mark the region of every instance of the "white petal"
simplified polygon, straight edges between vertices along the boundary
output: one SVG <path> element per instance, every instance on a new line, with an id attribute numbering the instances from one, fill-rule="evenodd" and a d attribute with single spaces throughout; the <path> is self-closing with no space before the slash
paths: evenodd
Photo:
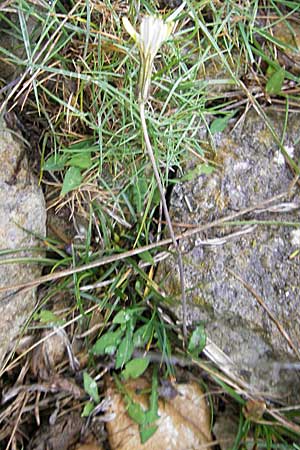
<path id="1" fill-rule="evenodd" d="M 173 23 L 171 22 L 165 23 L 162 18 L 151 16 L 145 16 L 142 20 L 140 30 L 140 43 L 145 56 L 150 55 L 153 60 L 155 56 L 163 42 L 169 37 L 173 29 Z"/>
<path id="2" fill-rule="evenodd" d="M 124 27 L 130 36 L 138 43 L 139 39 L 139 35 L 133 27 L 127 17 L 123 17 L 122 19 Z"/>

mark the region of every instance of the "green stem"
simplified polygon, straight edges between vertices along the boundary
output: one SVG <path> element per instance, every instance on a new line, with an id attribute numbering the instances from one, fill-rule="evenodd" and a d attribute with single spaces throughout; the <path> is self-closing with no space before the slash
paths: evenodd
<path id="1" fill-rule="evenodd" d="M 159 191 L 165 216 L 171 239 L 176 250 L 178 261 L 179 274 L 180 278 L 181 294 L 182 307 L 183 321 L 183 331 L 184 343 L 186 340 L 187 335 L 186 318 L 186 301 L 184 279 L 184 275 L 182 255 L 177 241 L 175 235 L 170 217 L 162 183 L 160 177 L 157 167 L 148 132 L 145 116 L 145 105 L 143 101 L 140 101 L 139 105 L 141 122 L 144 138 L 148 155 L 152 165 L 153 170 Z"/>

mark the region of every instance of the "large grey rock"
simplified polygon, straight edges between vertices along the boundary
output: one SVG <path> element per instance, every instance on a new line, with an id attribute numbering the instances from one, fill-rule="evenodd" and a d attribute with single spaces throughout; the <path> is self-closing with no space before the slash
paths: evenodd
<path id="1" fill-rule="evenodd" d="M 186 287 L 188 298 L 188 324 L 204 322 L 209 338 L 236 362 L 241 374 L 257 388 L 276 395 L 296 393 L 299 401 L 300 382 L 299 371 L 292 370 L 297 357 L 274 322 L 249 289 L 228 270 L 234 272 L 254 290 L 288 334 L 295 347 L 300 351 L 300 304 L 299 256 L 292 255 L 300 246 L 300 230 L 292 227 L 273 225 L 258 226 L 251 233 L 229 239 L 224 245 L 208 246 L 202 242 L 215 238 L 219 238 L 244 229 L 241 225 L 236 227 L 215 228 L 183 242 Z M 210 175 L 201 174 L 192 180 L 177 185 L 172 193 L 170 210 L 173 222 L 204 224 L 236 212 L 288 190 L 293 179 L 293 174 L 285 162 L 271 134 L 261 119 L 254 113 L 248 113 L 245 122 L 232 133 L 228 132 L 215 136 L 216 156 L 220 168 Z M 175 259 L 170 258 L 159 266 L 158 280 L 162 280 L 162 286 L 168 295 L 179 300 L 175 309 L 181 315 L 178 272 Z M 252 213 L 245 218 L 281 221 L 299 221 L 300 197 L 299 192 L 285 201 L 294 203 L 299 206 L 288 212 L 268 211 Z M 295 115 L 289 117 L 287 130 L 284 136 L 284 145 L 295 161 L 299 161 L 300 153 L 299 128 L 300 116 Z M 282 136 L 284 115 L 272 113 L 271 121 L 278 135 Z M 196 161 L 188 162 L 188 169 L 194 168 Z"/>
<path id="2" fill-rule="evenodd" d="M 29 233 L 35 233 L 41 236 L 45 236 L 46 224 L 46 212 L 43 194 L 28 166 L 26 156 L 20 139 L 7 129 L 5 124 L 1 119 L 0 127 L 0 250 L 9 249 L 13 250 L 39 246 L 39 240 Z M 0 294 L 0 365 L 7 350 L 27 319 L 35 304 L 35 290 L 30 290 L 26 292 L 10 292 Z M 5 264 L 5 259 L 13 255 L 2 256 L 0 258 L 0 286 L 2 287 L 34 279 L 40 275 L 41 267 L 35 264 Z M 27 250 L 12 256 L 15 257 L 30 256 L 31 252 Z M 32 253 L 32 256 L 37 256 L 37 253 Z"/>

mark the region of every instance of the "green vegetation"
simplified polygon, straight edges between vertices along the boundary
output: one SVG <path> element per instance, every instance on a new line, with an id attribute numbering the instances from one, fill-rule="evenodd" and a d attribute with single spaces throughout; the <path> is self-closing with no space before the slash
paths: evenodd
<path id="1" fill-rule="evenodd" d="M 160 355 L 164 376 L 173 376 L 176 370 L 172 359 L 174 353 L 199 362 L 199 349 L 205 345 L 205 334 L 201 325 L 191 329 L 187 351 L 183 350 L 182 324 L 177 324 L 168 308 L 180 302 L 180 290 L 169 299 L 154 278 L 156 262 L 167 255 L 160 241 L 166 236 L 156 181 L 144 147 L 136 90 L 139 74 L 138 51 L 121 24 L 123 15 L 138 27 L 141 14 L 161 12 L 166 18 L 172 10 L 159 8 L 155 0 L 142 0 L 138 2 L 73 0 L 49 1 L 11 0 L 0 7 L 0 20 L 9 46 L 0 48 L 0 58 L 15 69 L 15 81 L 5 88 L 7 82 L 0 78 L 1 112 L 12 108 L 28 128 L 33 131 L 40 154 L 39 177 L 49 208 L 71 221 L 76 231 L 70 238 L 64 229 L 54 230 L 43 243 L 48 257 L 32 259 L 32 263 L 41 262 L 48 271 L 48 282 L 44 284 L 35 316 L 27 329 L 32 330 L 62 325 L 67 333 L 82 334 L 96 327 L 97 333 L 87 332 L 81 351 L 89 356 L 84 375 L 84 388 L 92 400 L 85 405 L 83 415 L 90 414 L 102 395 L 96 384 L 94 370 L 100 357 L 114 362 L 115 380 L 122 391 L 121 379 L 136 378 L 150 366 L 153 371 L 150 411 L 136 411 L 135 404 L 124 391 L 129 413 L 139 423 L 142 440 L 147 440 L 155 430 L 157 411 L 157 367 L 151 359 L 139 357 L 154 349 Z M 300 81 L 299 33 L 300 3 L 292 0 L 200 0 L 189 0 L 178 16 L 174 33 L 164 45 L 155 63 L 150 95 L 151 112 L 147 116 L 147 125 L 161 179 L 165 187 L 173 186 L 182 176 L 186 179 L 214 170 L 213 143 L 202 142 L 198 137 L 200 128 L 206 126 L 211 136 L 225 129 L 232 120 L 252 106 L 268 124 L 265 105 L 287 113 L 300 111 Z M 205 363 L 201 367 L 240 409 L 240 422 L 234 448 L 298 449 L 300 410 L 273 413 L 270 405 L 260 417 L 247 416 L 244 409 L 248 393 L 239 394 Z M 192 155 L 202 161 L 196 172 L 183 173 L 186 161 Z M 282 147 L 283 137 L 271 131 L 296 174 L 300 170 Z M 57 296 L 68 299 L 61 313 L 52 312 Z M 64 269 L 71 269 L 66 276 L 56 279 L 50 275 Z M 122 253 L 137 249 L 141 251 L 120 259 Z M 110 258 L 109 264 L 97 265 L 104 258 Z M 32 146 L 30 133 L 26 138 Z"/>

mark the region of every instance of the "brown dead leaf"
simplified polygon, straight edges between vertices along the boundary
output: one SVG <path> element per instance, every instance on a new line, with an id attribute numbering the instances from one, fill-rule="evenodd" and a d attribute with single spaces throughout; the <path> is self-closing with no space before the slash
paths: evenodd
<path id="1" fill-rule="evenodd" d="M 54 375 L 49 379 L 49 383 L 51 390 L 51 392 L 58 392 L 62 391 L 66 392 L 70 394 L 75 398 L 77 399 L 81 398 L 85 396 L 85 394 L 84 390 L 79 387 L 74 381 L 74 380 L 70 378 L 64 377 L 58 375 Z"/>
<path id="2" fill-rule="evenodd" d="M 70 394 L 77 399 L 81 398 L 85 396 L 84 390 L 79 387 L 71 378 L 64 377 L 57 375 L 52 375 L 48 380 L 48 382 L 38 383 L 33 383 L 26 385 L 17 385 L 2 392 L 1 405 L 6 403 L 21 393 L 28 392 L 50 393 L 65 392 Z"/>
<path id="3" fill-rule="evenodd" d="M 248 400 L 243 408 L 243 413 L 246 419 L 248 419 L 252 421 L 257 421 L 261 420 L 266 409 L 266 405 L 264 401 L 262 400 L 250 400 L 252 399 Z"/>
<path id="4" fill-rule="evenodd" d="M 43 379 L 47 379 L 50 373 L 58 363 L 62 361 L 65 355 L 66 345 L 64 338 L 59 334 L 52 334 L 52 331 L 45 331 L 41 337 L 44 341 L 34 349 L 31 363 L 31 367 L 32 371 L 35 376 L 39 376 Z"/>
<path id="5" fill-rule="evenodd" d="M 108 380 L 106 396 L 111 402 L 109 414 L 115 414 L 115 419 L 107 423 L 108 438 L 112 450 L 187 450 L 198 450 L 207 448 L 212 440 L 210 430 L 210 415 L 205 396 L 197 383 L 183 384 L 176 384 L 175 387 L 179 394 L 175 398 L 168 401 L 159 400 L 159 408 L 158 413 L 160 418 L 156 423 L 158 429 L 154 435 L 143 445 L 141 445 L 138 425 L 131 420 L 126 412 L 126 406 L 122 396 L 116 388 L 112 380 Z M 145 410 L 148 406 L 148 396 L 141 394 L 137 394 L 138 390 L 149 389 L 150 385 L 146 378 L 142 378 L 124 383 L 124 386 L 134 401 L 140 403 Z"/>
<path id="6" fill-rule="evenodd" d="M 80 444 L 75 447 L 75 450 L 104 450 L 102 444 L 97 443 L 96 440 L 94 440 L 88 443 Z"/>

